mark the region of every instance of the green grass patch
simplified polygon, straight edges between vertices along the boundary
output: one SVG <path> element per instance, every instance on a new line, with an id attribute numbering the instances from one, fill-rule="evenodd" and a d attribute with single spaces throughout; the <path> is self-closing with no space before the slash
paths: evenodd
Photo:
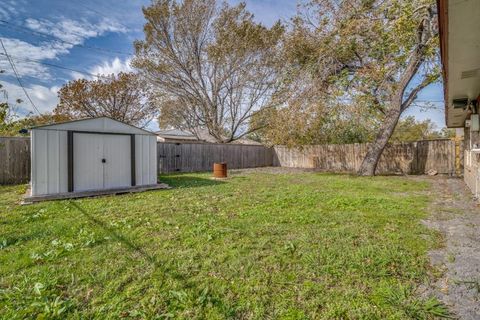
<path id="1" fill-rule="evenodd" d="M 0 317 L 7 319 L 38 317 L 51 319 L 86 318 L 116 319 L 121 318 L 234 319 L 427 319 L 447 312 L 435 299 L 419 298 L 416 289 L 429 281 L 430 273 L 426 251 L 437 244 L 438 237 L 419 222 L 426 214 L 428 184 L 401 177 L 385 177 L 367 178 L 344 175 L 302 173 L 298 174 L 265 174 L 235 175 L 227 181 L 211 181 L 208 174 L 185 174 L 162 176 L 162 181 L 172 185 L 173 189 L 117 196 L 48 202 L 27 206 L 17 205 L 25 186 L 0 187 Z"/>

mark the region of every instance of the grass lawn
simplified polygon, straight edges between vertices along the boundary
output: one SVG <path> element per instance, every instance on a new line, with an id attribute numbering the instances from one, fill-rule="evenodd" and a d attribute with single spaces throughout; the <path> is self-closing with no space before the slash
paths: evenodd
<path id="1" fill-rule="evenodd" d="M 160 177 L 175 188 L 135 194 L 76 200 L 48 202 L 27 206 L 17 205 L 25 186 L 0 187 L 0 317 L 6 319 L 39 317 L 65 319 L 91 318 L 110 319 L 126 318 L 225 319 L 427 319 L 445 311 L 434 299 L 420 298 L 418 286 L 427 284 L 432 275 L 426 251 L 442 242 L 437 235 L 422 225 L 420 220 L 427 215 L 429 184 L 402 177 L 361 178 L 344 175 L 307 173 L 289 174 L 256 174 L 236 175 L 224 182 L 210 180 L 208 174 L 181 174 Z"/>

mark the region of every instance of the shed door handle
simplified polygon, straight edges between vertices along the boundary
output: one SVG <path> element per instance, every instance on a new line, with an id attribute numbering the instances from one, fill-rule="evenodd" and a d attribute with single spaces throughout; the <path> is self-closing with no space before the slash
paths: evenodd
<path id="1" fill-rule="evenodd" d="M 103 162 L 101 163 L 106 163 L 106 159 L 103 158 L 101 161 Z"/>

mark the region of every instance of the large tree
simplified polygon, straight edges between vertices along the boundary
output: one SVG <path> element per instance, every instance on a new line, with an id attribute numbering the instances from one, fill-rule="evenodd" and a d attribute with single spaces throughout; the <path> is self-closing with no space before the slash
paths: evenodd
<path id="1" fill-rule="evenodd" d="M 297 74 L 306 75 L 312 79 L 311 83 L 303 88 L 307 91 L 314 89 L 317 98 L 326 101 L 332 100 L 349 105 L 357 105 L 361 108 L 367 107 L 379 121 L 378 131 L 359 170 L 360 175 L 373 175 L 380 157 L 393 132 L 401 114 L 413 104 L 421 90 L 439 78 L 439 69 L 436 63 L 438 43 L 434 0 L 351 0 L 347 1 L 329 0 L 311 0 L 294 20 L 294 29 L 288 38 L 286 46 Z"/>
<path id="2" fill-rule="evenodd" d="M 435 61 L 438 53 L 438 34 L 434 0 L 429 0 L 396 0 L 382 8 L 374 10 L 378 19 L 379 34 L 374 38 L 373 49 L 368 49 L 368 54 L 364 56 L 363 69 L 368 78 L 361 74 L 359 78 L 359 82 L 367 97 L 374 105 L 379 104 L 385 114 L 382 124 L 374 141 L 370 146 L 359 170 L 359 175 L 374 175 L 380 156 L 393 133 L 400 117 L 415 101 L 421 90 L 439 79 L 440 71 Z M 368 71 L 373 69 L 370 75 Z"/>
<path id="3" fill-rule="evenodd" d="M 436 129 L 436 125 L 429 119 L 421 121 L 416 120 L 414 116 L 408 116 L 399 121 L 390 139 L 390 142 L 410 142 L 422 140 L 436 139 L 449 138 L 453 138 L 455 135 L 455 131 L 452 129 L 442 128 L 440 131 Z"/>
<path id="4" fill-rule="evenodd" d="M 142 127 L 146 126 L 151 120 L 155 118 L 158 112 L 158 108 L 154 104 L 150 96 L 149 86 L 136 73 L 120 73 L 116 75 L 101 76 L 96 80 L 90 80 L 82 79 L 71 81 L 61 88 L 59 92 L 59 103 L 54 110 L 54 114 L 74 119 L 103 116 L 107 116 L 117 120 Z"/>
<path id="5" fill-rule="evenodd" d="M 243 3 L 233 7 L 226 4 L 220 5 L 214 0 L 159 0 L 143 10 L 146 21 L 144 28 L 145 40 L 136 42 L 136 57 L 133 64 L 149 81 L 154 88 L 156 98 L 160 106 L 160 123 L 187 129 L 194 132 L 197 127 L 205 128 L 219 142 L 229 142 L 242 137 L 258 129 L 249 125 L 249 121 L 256 112 L 271 106 L 271 98 L 277 87 L 277 48 L 284 29 L 279 22 L 269 29 L 255 22 Z"/>
<path id="6" fill-rule="evenodd" d="M 295 147 L 304 145 L 327 144 L 339 144 L 362 143 L 370 142 L 373 139 L 378 122 L 375 116 L 366 108 L 361 108 L 357 105 L 334 104 L 334 101 L 330 101 L 326 104 L 320 103 L 291 104 L 277 108 L 271 108 L 257 114 L 252 120 L 252 125 L 263 128 L 255 133 L 255 138 L 267 145 L 285 145 L 291 147 Z"/>

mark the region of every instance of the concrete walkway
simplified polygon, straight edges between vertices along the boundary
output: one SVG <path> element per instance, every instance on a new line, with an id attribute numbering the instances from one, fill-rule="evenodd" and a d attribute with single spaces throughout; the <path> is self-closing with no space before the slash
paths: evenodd
<path id="1" fill-rule="evenodd" d="M 431 214 L 429 220 L 425 221 L 428 226 L 441 232 L 445 240 L 445 246 L 429 253 L 432 265 L 443 271 L 443 276 L 433 284 L 435 293 L 450 309 L 458 318 L 467 320 L 480 319 L 480 208 L 461 179 L 442 177 L 422 177 L 432 182 L 434 203 L 430 206 Z"/>

